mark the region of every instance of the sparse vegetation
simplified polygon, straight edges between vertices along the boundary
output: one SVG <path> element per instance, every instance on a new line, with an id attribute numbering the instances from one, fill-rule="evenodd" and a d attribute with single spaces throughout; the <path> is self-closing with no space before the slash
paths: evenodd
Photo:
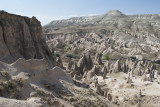
<path id="1" fill-rule="evenodd" d="M 160 71 L 160 66 L 155 64 L 154 65 L 156 70 Z"/>
<path id="2" fill-rule="evenodd" d="M 107 54 L 105 54 L 104 57 L 105 60 L 109 60 L 109 55 Z"/>
<path id="3" fill-rule="evenodd" d="M 73 58 L 73 54 L 66 54 L 65 56 L 69 58 Z"/>
<path id="4" fill-rule="evenodd" d="M 24 83 L 24 80 L 21 78 L 18 78 L 14 79 L 15 83 L 21 87 L 23 87 Z"/>
<path id="5" fill-rule="evenodd" d="M 60 57 L 59 53 L 57 53 L 53 54 L 57 57 Z"/>
<path id="6" fill-rule="evenodd" d="M 121 59 L 121 64 L 124 64 L 125 63 L 125 59 Z"/>
<path id="7" fill-rule="evenodd" d="M 6 87 L 10 89 L 13 89 L 14 87 L 14 83 L 11 81 L 7 81 Z"/>
<path id="8" fill-rule="evenodd" d="M 73 58 L 75 59 L 79 59 L 81 57 L 78 55 L 74 55 Z"/>
<path id="9" fill-rule="evenodd" d="M 66 54 L 65 56 L 69 58 L 79 59 L 81 57 L 79 55 L 71 54 Z"/>

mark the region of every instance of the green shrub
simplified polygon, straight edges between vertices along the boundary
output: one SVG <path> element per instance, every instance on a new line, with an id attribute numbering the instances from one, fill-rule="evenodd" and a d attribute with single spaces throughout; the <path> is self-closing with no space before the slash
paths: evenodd
<path id="1" fill-rule="evenodd" d="M 14 83 L 10 81 L 8 81 L 6 85 L 7 88 L 12 89 L 14 88 Z"/>
<path id="2" fill-rule="evenodd" d="M 69 58 L 79 59 L 81 57 L 79 55 L 71 54 L 66 54 L 65 56 Z"/>
<path id="3" fill-rule="evenodd" d="M 68 47 L 65 49 L 70 50 L 71 50 L 71 47 Z"/>
<path id="4" fill-rule="evenodd" d="M 66 54 L 66 57 L 71 58 L 73 58 L 73 55 L 71 54 Z"/>
<path id="5" fill-rule="evenodd" d="M 154 65 L 156 70 L 160 71 L 160 66 L 155 64 Z"/>
<path id="6" fill-rule="evenodd" d="M 81 57 L 78 55 L 74 55 L 73 58 L 75 59 L 79 59 Z"/>
<path id="7" fill-rule="evenodd" d="M 59 57 L 61 56 L 57 53 L 53 54 L 57 57 Z"/>
<path id="8" fill-rule="evenodd" d="M 121 64 L 124 64 L 125 63 L 125 59 L 121 59 Z"/>
<path id="9" fill-rule="evenodd" d="M 109 60 L 109 55 L 107 53 L 105 56 L 104 54 L 104 59 L 107 60 Z"/>

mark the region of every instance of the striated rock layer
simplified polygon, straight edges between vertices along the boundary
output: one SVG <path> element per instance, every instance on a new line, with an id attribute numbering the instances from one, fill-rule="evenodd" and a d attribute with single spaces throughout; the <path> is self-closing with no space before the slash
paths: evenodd
<path id="1" fill-rule="evenodd" d="M 50 51 L 47 46 L 42 36 L 42 30 L 40 22 L 34 17 L 31 18 L 10 14 L 6 12 L 2 11 L 0 11 L 0 49 L 1 47 L 0 54 L 0 60 L 5 62 L 8 63 L 12 63 L 19 58 L 30 59 L 40 59 L 44 58 L 47 59 L 50 65 L 51 66 L 55 65 L 55 60 L 52 56 Z"/>

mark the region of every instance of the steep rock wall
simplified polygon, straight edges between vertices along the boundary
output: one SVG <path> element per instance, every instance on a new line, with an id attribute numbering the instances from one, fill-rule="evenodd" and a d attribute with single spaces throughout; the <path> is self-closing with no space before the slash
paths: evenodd
<path id="1" fill-rule="evenodd" d="M 29 59 L 40 59 L 44 58 L 48 60 L 50 66 L 54 66 L 55 64 L 55 60 L 50 51 L 43 38 L 42 30 L 40 22 L 34 17 L 31 18 L 10 14 L 6 12 L 2 11 L 0 11 L 0 52 L 0 60 L 7 63 L 11 63 L 20 58 Z"/>

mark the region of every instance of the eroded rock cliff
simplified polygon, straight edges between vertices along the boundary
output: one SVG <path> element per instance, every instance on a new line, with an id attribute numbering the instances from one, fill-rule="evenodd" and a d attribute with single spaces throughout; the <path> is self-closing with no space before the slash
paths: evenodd
<path id="1" fill-rule="evenodd" d="M 11 63 L 18 59 L 18 58 L 31 59 L 40 59 L 44 58 L 48 60 L 50 66 L 56 65 L 55 64 L 55 59 L 53 58 L 51 53 L 43 38 L 42 30 L 40 22 L 34 17 L 30 18 L 17 15 L 10 14 L 6 12 L 2 11 L 0 11 L 0 49 L 1 47 L 0 54 L 0 60 L 5 62 L 7 63 Z"/>

